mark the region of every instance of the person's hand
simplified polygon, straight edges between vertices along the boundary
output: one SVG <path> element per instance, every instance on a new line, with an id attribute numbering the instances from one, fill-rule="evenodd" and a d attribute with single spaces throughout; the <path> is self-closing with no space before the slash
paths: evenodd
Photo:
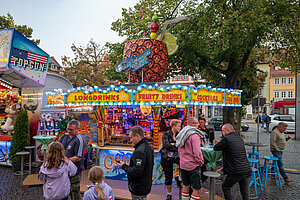
<path id="1" fill-rule="evenodd" d="M 213 143 L 214 145 L 218 143 L 220 141 L 215 139 L 214 138 Z"/>
<path id="2" fill-rule="evenodd" d="M 175 145 L 177 143 L 170 143 L 171 145 Z"/>
<path id="3" fill-rule="evenodd" d="M 293 138 L 291 137 L 293 136 L 288 136 L 288 138 L 287 136 L 288 140 Z"/>
<path id="4" fill-rule="evenodd" d="M 122 169 L 122 165 L 125 163 L 122 161 L 117 161 L 116 163 L 119 168 Z"/>

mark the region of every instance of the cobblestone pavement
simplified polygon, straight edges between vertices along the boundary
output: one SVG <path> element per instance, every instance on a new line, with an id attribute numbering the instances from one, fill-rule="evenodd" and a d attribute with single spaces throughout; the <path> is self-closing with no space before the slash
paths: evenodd
<path id="1" fill-rule="evenodd" d="M 281 191 L 278 186 L 276 186 L 273 178 L 268 178 L 267 188 L 261 192 L 258 188 L 259 193 L 257 199 L 268 200 L 295 200 L 300 199 L 300 141 L 290 140 L 287 145 L 286 151 L 284 152 L 283 159 L 285 168 L 299 170 L 297 171 L 292 171 L 288 172 L 288 176 L 294 181 L 287 185 L 283 183 L 283 190 Z M 18 176 L 13 175 L 10 167 L 4 167 L 0 166 L 0 200 L 42 200 L 43 198 L 42 186 L 24 186 L 20 187 L 20 180 Z M 250 128 L 248 132 L 243 132 L 245 137 L 245 141 L 254 142 L 256 141 L 256 128 L 255 124 L 249 124 Z M 242 198 L 238 189 L 238 185 L 236 185 L 232 188 L 232 192 L 234 199 L 239 200 Z M 260 133 L 260 142 L 265 143 L 269 145 L 269 133 Z M 216 183 L 216 194 L 224 198 L 221 187 L 222 182 L 219 179 Z M 261 147 L 260 150 L 263 156 L 267 155 L 271 155 L 271 153 L 269 147 Z M 203 184 L 205 188 L 209 188 L 209 180 Z M 221 133 L 216 131 L 216 137 L 218 138 Z M 254 190 L 252 185 L 250 193 L 254 194 Z M 246 151 L 251 150 L 251 147 L 246 147 Z M 37 173 L 38 169 L 36 168 L 34 172 Z"/>

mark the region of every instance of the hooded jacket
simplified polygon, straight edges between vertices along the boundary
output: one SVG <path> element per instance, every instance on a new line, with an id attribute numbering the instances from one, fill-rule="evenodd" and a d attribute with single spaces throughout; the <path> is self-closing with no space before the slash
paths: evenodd
<path id="1" fill-rule="evenodd" d="M 105 198 L 105 200 L 114 200 L 115 198 L 111 187 L 103 181 L 98 185 L 102 188 Z M 98 199 L 98 195 L 95 189 L 95 185 L 94 184 L 92 185 L 87 186 L 88 188 L 88 189 L 84 194 L 83 200 L 96 200 Z"/>
<path id="2" fill-rule="evenodd" d="M 194 134 L 196 134 L 202 139 L 200 140 L 205 140 L 205 133 L 197 128 L 193 127 L 188 125 L 189 126 L 185 126 L 176 136 L 176 147 L 181 148 L 185 143 L 185 142 L 189 137 L 190 136 Z"/>
<path id="3" fill-rule="evenodd" d="M 50 169 L 47 169 L 44 164 L 41 167 L 39 173 L 39 178 L 43 183 L 44 181 L 43 190 L 43 195 L 45 199 L 50 200 L 59 200 L 64 198 L 68 196 L 70 192 L 70 181 L 69 177 L 75 175 L 77 171 L 77 168 L 72 161 L 68 160 L 67 159 L 68 164 L 62 163 L 60 167 L 58 168 L 54 167 Z"/>

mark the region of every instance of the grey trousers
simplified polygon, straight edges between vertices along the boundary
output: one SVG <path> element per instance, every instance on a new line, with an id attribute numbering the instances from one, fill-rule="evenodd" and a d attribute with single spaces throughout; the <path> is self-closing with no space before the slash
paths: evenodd
<path id="1" fill-rule="evenodd" d="M 147 200 L 147 195 L 143 195 L 141 196 L 135 195 L 131 193 L 131 196 L 132 200 Z"/>
<path id="2" fill-rule="evenodd" d="M 71 186 L 70 190 L 71 190 L 69 195 L 71 199 L 72 200 L 81 200 L 80 187 L 81 174 L 80 174 L 70 177 L 70 182 Z"/>

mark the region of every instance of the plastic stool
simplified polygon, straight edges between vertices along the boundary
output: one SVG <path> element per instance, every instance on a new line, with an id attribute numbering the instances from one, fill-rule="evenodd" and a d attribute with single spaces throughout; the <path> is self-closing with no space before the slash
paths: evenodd
<path id="1" fill-rule="evenodd" d="M 17 152 L 16 155 L 21 156 L 21 169 L 20 173 L 21 177 L 20 181 L 20 185 L 22 185 L 23 179 L 23 166 L 24 168 L 23 164 L 24 160 L 24 155 L 29 155 L 29 152 Z"/>
<path id="2" fill-rule="evenodd" d="M 26 146 L 25 149 L 29 149 L 30 150 L 29 159 L 29 174 L 31 174 L 31 170 L 32 164 L 31 160 L 32 156 L 32 149 L 35 149 L 37 147 L 33 146 Z"/>
<path id="3" fill-rule="evenodd" d="M 248 158 L 258 159 L 259 161 L 259 156 L 262 155 L 258 152 L 249 151 L 247 152 L 248 154 Z"/>
<path id="4" fill-rule="evenodd" d="M 264 181 L 264 188 L 266 188 L 267 178 L 268 175 L 274 175 L 275 177 L 275 183 L 277 186 L 277 180 L 279 183 L 280 188 L 282 191 L 282 187 L 280 179 L 278 164 L 277 162 L 279 159 L 275 157 L 269 156 L 264 156 L 263 158 L 265 159 L 263 171 L 263 175 L 265 180 Z M 269 171 L 269 167 L 271 167 L 271 168 Z M 271 162 L 272 160 L 272 164 Z"/>

